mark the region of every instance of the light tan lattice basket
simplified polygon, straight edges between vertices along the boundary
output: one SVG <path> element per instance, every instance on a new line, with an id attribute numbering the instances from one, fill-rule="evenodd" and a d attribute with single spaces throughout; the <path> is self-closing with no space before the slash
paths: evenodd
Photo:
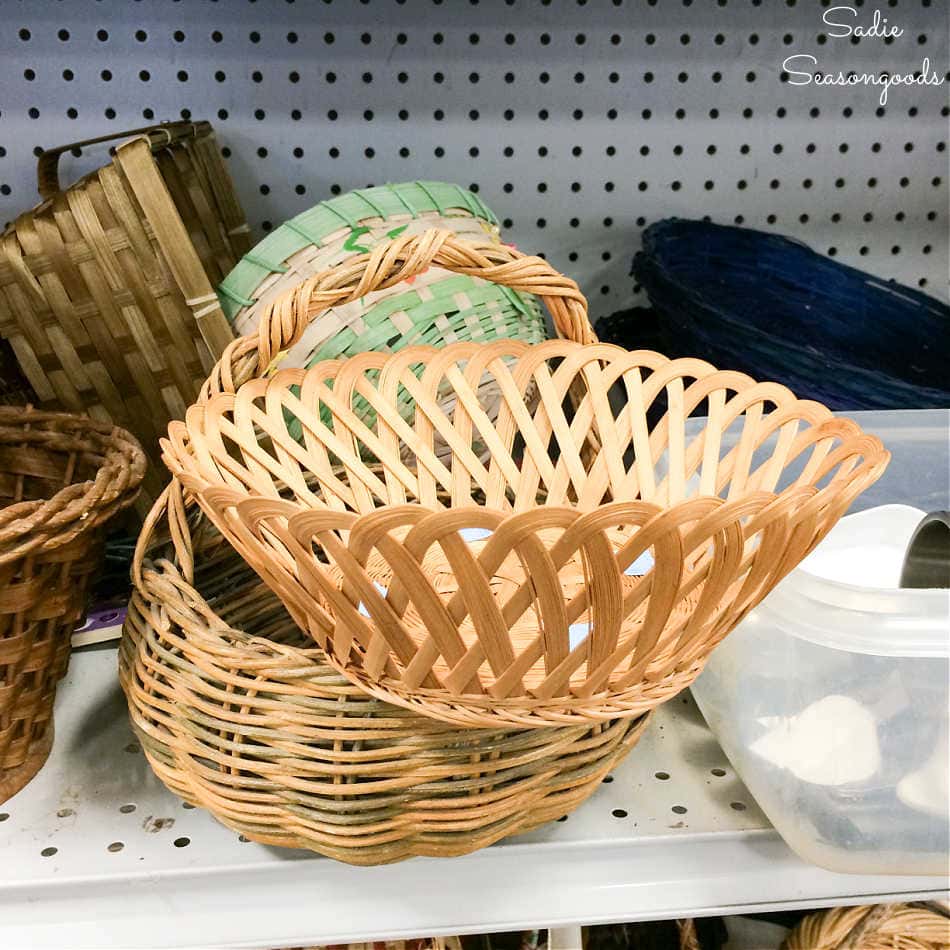
<path id="1" fill-rule="evenodd" d="M 447 721 L 470 725 L 554 723 L 642 714 L 690 684 L 715 644 L 824 536 L 860 491 L 877 478 L 889 459 L 880 442 L 815 402 L 798 401 L 787 389 L 691 360 L 671 361 L 655 353 L 555 340 L 533 346 L 513 340 L 366 354 L 255 379 L 329 301 L 359 297 L 368 288 L 406 276 L 430 261 L 540 294 L 557 323 L 584 318 L 583 299 L 573 284 L 539 260 L 506 248 L 470 246 L 442 232 L 427 232 L 311 279 L 264 313 L 259 336 L 232 343 L 184 423 L 173 423 L 164 446 L 166 462 L 214 522 L 275 591 L 340 671 L 374 695 Z M 478 402 L 479 384 L 492 376 L 502 400 L 490 416 Z M 404 389 L 416 403 L 410 424 L 394 409 Z M 448 384 L 457 398 L 448 414 L 432 398 Z M 361 422 L 353 407 L 369 404 L 377 415 L 372 428 Z M 622 408 L 613 410 L 607 394 L 616 385 L 626 396 Z M 650 429 L 650 410 L 662 402 L 666 412 Z M 437 455 L 440 442 L 453 451 L 447 465 Z M 301 442 L 288 435 L 294 420 L 303 428 Z"/>

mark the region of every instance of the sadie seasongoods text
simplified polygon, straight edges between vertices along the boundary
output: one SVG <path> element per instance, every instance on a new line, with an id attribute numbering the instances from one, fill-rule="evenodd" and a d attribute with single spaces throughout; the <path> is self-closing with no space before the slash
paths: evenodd
<path id="1" fill-rule="evenodd" d="M 914 86 L 939 85 L 945 80 L 931 65 L 929 57 L 924 59 L 919 70 L 907 73 L 881 71 L 877 73 L 859 73 L 855 71 L 824 72 L 814 68 L 819 64 L 817 58 L 810 54 L 800 53 L 789 56 L 783 61 L 782 68 L 788 75 L 788 82 L 792 85 L 846 86 L 861 85 L 882 87 L 878 102 L 882 106 L 886 105 L 890 88 L 902 85 Z M 822 19 L 830 39 L 851 38 L 897 39 L 904 34 L 903 28 L 889 23 L 879 10 L 874 11 L 869 23 L 862 24 L 859 19 L 858 9 L 848 6 L 835 6 L 824 11 Z"/>

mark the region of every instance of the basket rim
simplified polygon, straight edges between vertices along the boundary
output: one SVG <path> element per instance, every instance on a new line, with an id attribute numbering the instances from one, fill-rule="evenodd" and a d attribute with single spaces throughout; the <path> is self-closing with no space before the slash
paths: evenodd
<path id="1" fill-rule="evenodd" d="M 848 278 L 852 283 L 862 285 L 871 293 L 904 299 L 916 309 L 923 308 L 933 311 L 937 316 L 950 314 L 950 307 L 937 298 L 892 279 L 881 278 L 845 263 L 825 256 L 803 241 L 788 235 L 750 228 L 686 218 L 670 217 L 649 225 L 644 232 L 643 248 L 637 255 L 654 261 L 669 282 L 680 288 L 692 298 L 703 300 L 694 281 L 685 281 L 678 277 L 679 272 L 671 269 L 664 251 L 658 246 L 660 241 L 668 238 L 687 239 L 702 234 L 721 234 L 725 232 L 742 236 L 749 251 L 761 247 L 771 245 L 784 250 L 793 250 L 803 261 L 807 261 L 817 269 L 835 273 Z M 822 288 L 819 284 L 816 288 L 817 295 L 822 295 Z M 726 314 L 712 306 L 714 312 Z"/>
<path id="2" fill-rule="evenodd" d="M 257 303 L 256 295 L 262 282 L 270 275 L 283 273 L 286 260 L 310 246 L 323 247 L 328 236 L 343 227 L 358 228 L 361 221 L 395 214 L 459 216 L 482 220 L 495 229 L 499 220 L 478 195 L 456 184 L 438 181 L 414 180 L 353 190 L 320 202 L 284 222 L 267 235 L 239 260 L 217 288 L 223 311 L 231 324 L 240 310 Z"/>
<path id="3" fill-rule="evenodd" d="M 0 406 L 0 444 L 47 443 L 54 449 L 59 442 L 66 451 L 96 451 L 105 457 L 94 478 L 73 482 L 45 498 L 14 502 L 0 507 L 0 565 L 32 553 L 51 550 L 97 527 L 119 510 L 133 504 L 146 471 L 146 456 L 136 439 L 122 427 L 75 414 L 24 407 Z M 28 433 L 30 438 L 17 438 Z"/>

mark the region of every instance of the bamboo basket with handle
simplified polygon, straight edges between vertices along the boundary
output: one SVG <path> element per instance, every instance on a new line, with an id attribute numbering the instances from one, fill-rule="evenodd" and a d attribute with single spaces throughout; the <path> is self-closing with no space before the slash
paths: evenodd
<path id="1" fill-rule="evenodd" d="M 87 140 L 42 152 L 38 164 L 38 188 L 44 202 L 19 216 L 0 237 L 0 335 L 8 340 L 41 406 L 88 413 L 101 421 L 111 421 L 136 434 L 155 464 L 147 474 L 143 495 L 143 514 L 165 480 L 158 453 L 158 439 L 170 419 L 181 417 L 213 364 L 233 336 L 213 288 L 249 247 L 249 231 L 208 122 L 177 122 Z M 118 141 L 112 161 L 62 190 L 58 175 L 59 157 L 67 151 Z"/>
<path id="2" fill-rule="evenodd" d="M 151 766 L 167 787 L 247 838 L 265 844 L 308 849 L 353 865 L 393 863 L 415 855 L 457 856 L 563 816 L 587 799 L 641 737 L 649 717 L 539 729 L 461 729 L 372 698 L 329 666 L 323 653 L 294 623 L 281 603 L 195 506 L 187 506 L 175 480 L 147 518 L 132 563 L 134 587 L 120 647 L 120 679 L 128 701 L 132 723 Z"/>
<path id="3" fill-rule="evenodd" d="M 882 473 L 889 457 L 879 441 L 817 403 L 797 400 L 787 389 L 691 359 L 671 361 L 658 354 L 562 340 L 533 345 L 511 340 L 357 356 L 297 370 L 269 371 L 275 359 L 326 306 L 401 279 L 432 263 L 538 293 L 560 328 L 585 324 L 586 308 L 576 285 L 542 261 L 501 246 L 468 244 L 443 231 L 400 239 L 300 285 L 266 309 L 258 333 L 231 343 L 183 422 L 173 422 L 163 444 L 165 461 L 216 525 L 275 591 L 337 669 L 375 696 L 449 722 L 472 726 L 568 723 L 642 714 L 691 684 L 713 647 L 822 539 L 856 496 Z M 493 378 L 501 401 L 490 408 L 478 400 L 484 376 Z M 416 408 L 408 422 L 394 409 L 405 390 Z M 617 385 L 627 397 L 619 412 L 612 409 L 607 392 Z M 666 414 L 650 429 L 649 409 L 662 396 Z M 456 397 L 448 411 L 434 397 L 447 385 Z M 371 426 L 354 410 L 364 403 L 376 413 Z M 440 443 L 452 451 L 445 463 L 436 452 Z M 302 428 L 299 442 L 287 429 L 293 421 Z"/>

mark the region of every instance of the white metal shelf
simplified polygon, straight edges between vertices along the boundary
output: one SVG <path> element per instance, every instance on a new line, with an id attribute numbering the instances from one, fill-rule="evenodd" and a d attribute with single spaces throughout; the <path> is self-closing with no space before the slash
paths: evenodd
<path id="1" fill-rule="evenodd" d="M 272 948 L 351 940 L 672 917 L 909 899 L 945 894 L 946 879 L 839 875 L 804 864 L 786 848 L 732 771 L 690 699 L 683 697 L 661 708 L 641 744 L 582 808 L 564 820 L 461 859 L 418 859 L 382 868 L 354 868 L 304 852 L 245 843 L 203 811 L 186 807 L 156 780 L 131 732 L 117 680 L 115 648 L 104 645 L 75 653 L 56 702 L 57 735 L 51 759 L 33 782 L 0 809 L 0 945 L 6 949 L 183 947 Z"/>

